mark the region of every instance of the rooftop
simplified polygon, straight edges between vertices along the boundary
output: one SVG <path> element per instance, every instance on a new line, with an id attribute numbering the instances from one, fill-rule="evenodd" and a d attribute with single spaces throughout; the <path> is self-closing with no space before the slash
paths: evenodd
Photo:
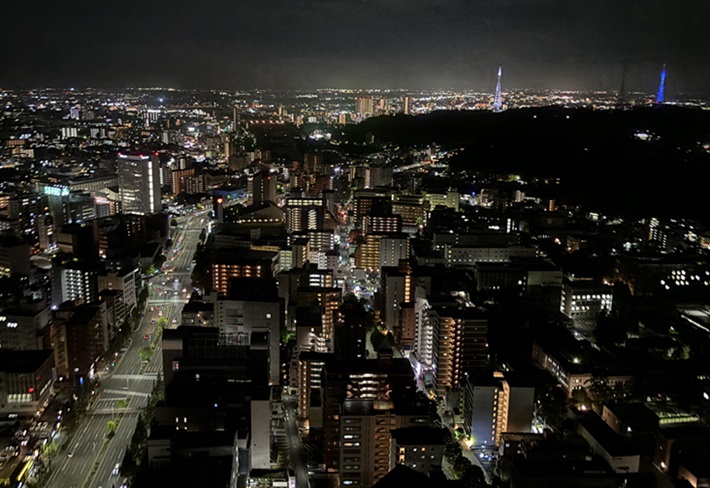
<path id="1" fill-rule="evenodd" d="M 35 373 L 49 358 L 53 357 L 53 350 L 29 350 L 25 351 L 5 350 L 0 350 L 0 371 L 10 373 Z"/>

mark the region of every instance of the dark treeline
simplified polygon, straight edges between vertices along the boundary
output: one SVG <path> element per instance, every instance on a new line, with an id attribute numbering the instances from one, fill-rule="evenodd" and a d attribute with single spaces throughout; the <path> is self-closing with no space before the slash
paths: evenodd
<path id="1" fill-rule="evenodd" d="M 663 106 L 611 111 L 582 109 L 544 108 L 512 110 L 498 114 L 482 111 L 443 111 L 421 116 L 401 116 L 372 118 L 346 129 L 344 136 L 350 142 L 365 141 L 369 133 L 381 144 L 392 144 L 403 148 L 436 143 L 445 148 L 466 148 L 451 160 L 452 171 L 463 170 L 518 174 L 527 179 L 536 177 L 561 179 L 558 197 L 569 203 L 579 203 L 605 212 L 638 216 L 687 217 L 709 222 L 710 218 L 706 202 L 710 177 L 710 154 L 705 146 L 710 147 L 710 112 L 698 109 Z"/>

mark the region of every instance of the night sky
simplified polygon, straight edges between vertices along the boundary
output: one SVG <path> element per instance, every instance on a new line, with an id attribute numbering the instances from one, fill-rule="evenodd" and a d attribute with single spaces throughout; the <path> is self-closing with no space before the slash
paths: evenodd
<path id="1" fill-rule="evenodd" d="M 618 89 L 626 65 L 626 90 L 655 91 L 662 63 L 668 63 L 668 95 L 692 92 L 710 93 L 710 0 L 697 0 L 218 0 L 42 0 L 3 2 L 0 35 L 0 87 L 111 87 L 167 85 L 186 88 L 289 88 L 306 89 L 322 87 L 436 89 L 443 88 L 493 90 L 497 65 L 503 64 L 505 88 Z"/>

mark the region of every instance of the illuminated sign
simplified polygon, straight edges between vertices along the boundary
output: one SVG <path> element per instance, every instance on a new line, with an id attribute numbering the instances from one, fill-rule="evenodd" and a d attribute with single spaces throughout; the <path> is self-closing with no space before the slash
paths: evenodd
<path id="1" fill-rule="evenodd" d="M 68 187 L 61 187 L 45 186 L 43 192 L 44 190 L 44 194 L 52 196 L 65 196 L 69 195 L 69 191 Z"/>

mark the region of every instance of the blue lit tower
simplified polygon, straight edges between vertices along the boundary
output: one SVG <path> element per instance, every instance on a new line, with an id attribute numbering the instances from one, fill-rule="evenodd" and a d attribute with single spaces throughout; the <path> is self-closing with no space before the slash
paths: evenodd
<path id="1" fill-rule="evenodd" d="M 492 108 L 494 112 L 502 112 L 502 99 L 501 88 L 502 68 L 503 67 L 499 66 L 497 77 L 497 82 L 494 100 Z"/>
<path id="2" fill-rule="evenodd" d="M 666 66 L 664 63 L 660 78 L 659 87 L 657 92 L 656 99 L 656 104 L 660 104 L 664 103 L 665 99 L 665 88 L 666 70 Z"/>

